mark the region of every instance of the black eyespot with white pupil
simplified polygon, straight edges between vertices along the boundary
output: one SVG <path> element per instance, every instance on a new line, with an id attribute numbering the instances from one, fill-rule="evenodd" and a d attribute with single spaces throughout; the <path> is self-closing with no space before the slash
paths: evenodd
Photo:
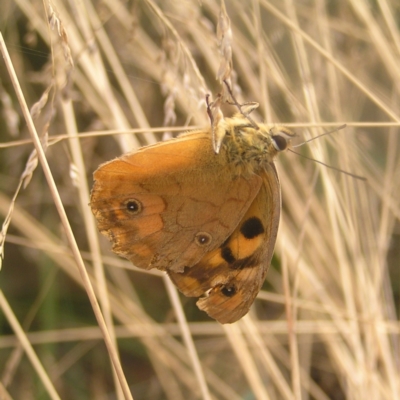
<path id="1" fill-rule="evenodd" d="M 125 207 L 127 211 L 131 214 L 137 214 L 141 212 L 142 210 L 142 203 L 135 199 L 130 199 L 126 201 L 125 202 Z"/>
<path id="2" fill-rule="evenodd" d="M 227 297 L 231 297 L 236 294 L 236 290 L 235 286 L 223 286 L 221 289 L 221 293 Z"/>
<path id="3" fill-rule="evenodd" d="M 200 232 L 196 234 L 195 239 L 196 244 L 202 247 L 207 245 L 211 242 L 212 238 L 210 234 L 206 232 Z"/>

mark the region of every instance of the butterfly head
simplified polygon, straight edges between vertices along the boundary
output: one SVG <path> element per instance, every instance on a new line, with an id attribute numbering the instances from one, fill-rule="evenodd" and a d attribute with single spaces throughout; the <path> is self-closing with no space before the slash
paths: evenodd
<path id="1" fill-rule="evenodd" d="M 291 139 L 297 135 L 286 128 L 278 126 L 271 127 L 263 124 L 254 125 L 243 115 L 238 114 L 231 118 L 224 119 L 224 128 L 225 136 L 222 145 L 222 149 L 226 152 L 230 164 L 236 166 L 239 173 L 256 173 L 261 169 L 265 168 L 266 164 L 273 162 L 277 154 L 287 149 L 290 145 Z"/>

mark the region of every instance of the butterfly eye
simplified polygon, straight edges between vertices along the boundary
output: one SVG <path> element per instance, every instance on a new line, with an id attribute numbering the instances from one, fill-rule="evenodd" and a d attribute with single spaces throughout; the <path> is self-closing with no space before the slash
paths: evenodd
<path id="1" fill-rule="evenodd" d="M 276 150 L 281 151 L 285 150 L 287 147 L 288 143 L 286 138 L 280 135 L 274 135 L 276 136 L 272 136 L 272 143 Z"/>
<path id="2" fill-rule="evenodd" d="M 132 214 L 137 214 L 141 212 L 142 210 L 142 205 L 138 200 L 134 199 L 130 199 L 124 202 L 124 204 L 127 211 Z"/>
<path id="3" fill-rule="evenodd" d="M 195 241 L 199 246 L 203 246 L 207 245 L 211 242 L 212 238 L 212 237 L 209 233 L 205 232 L 198 232 L 195 237 Z"/>
<path id="4" fill-rule="evenodd" d="M 222 294 L 226 296 L 227 297 L 231 297 L 236 294 L 236 290 L 235 286 L 223 286 L 221 289 Z"/>
<path id="5" fill-rule="evenodd" d="M 292 139 L 297 136 L 296 133 L 295 133 L 284 127 L 272 127 L 269 132 L 269 133 L 271 137 L 273 146 L 274 146 L 277 151 L 282 151 L 286 149 L 291 140 Z"/>

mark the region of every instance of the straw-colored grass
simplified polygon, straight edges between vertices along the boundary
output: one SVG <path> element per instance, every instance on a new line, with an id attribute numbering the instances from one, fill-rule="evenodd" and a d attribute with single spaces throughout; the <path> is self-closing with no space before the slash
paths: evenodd
<path id="1" fill-rule="evenodd" d="M 381 0 L 306 1 L 282 0 L 226 0 L 226 16 L 221 21 L 219 1 L 71 1 L 1 0 L 0 25 L 3 42 L 1 68 L 0 103 L 0 213 L 5 239 L 0 285 L 0 399 L 231 399 L 400 400 L 400 165 L 398 136 L 400 121 L 400 9 L 395 1 Z M 298 152 L 368 179 L 364 182 L 287 152 L 276 161 L 282 188 L 282 217 L 273 262 L 263 288 L 249 314 L 234 325 L 219 325 L 196 308 L 194 299 L 183 298 L 161 272 L 139 270 L 110 252 L 110 243 L 98 233 L 88 204 L 93 172 L 99 164 L 128 151 L 192 127 L 209 126 L 205 105 L 205 94 L 216 94 L 223 88 L 215 76 L 232 78 L 234 90 L 240 100 L 261 103 L 254 117 L 256 121 L 291 126 L 304 140 L 347 122 L 346 128 L 302 147 Z M 33 134 L 37 145 L 41 140 L 45 152 L 33 152 Z"/>

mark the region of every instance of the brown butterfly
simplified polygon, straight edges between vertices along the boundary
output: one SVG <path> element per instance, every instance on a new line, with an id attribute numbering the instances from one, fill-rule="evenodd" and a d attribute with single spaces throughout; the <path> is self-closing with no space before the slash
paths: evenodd
<path id="1" fill-rule="evenodd" d="M 177 138 L 146 147 L 101 165 L 95 172 L 90 204 L 101 232 L 108 236 L 113 245 L 113 251 L 129 260 L 138 267 L 146 269 L 156 268 L 166 272 L 181 292 L 190 297 L 200 297 L 197 306 L 221 323 L 233 323 L 246 314 L 262 286 L 273 254 L 279 223 L 281 204 L 280 184 L 273 161 L 278 152 L 285 150 L 294 134 L 285 128 L 256 125 L 244 115 L 238 114 L 231 118 L 220 118 L 216 123 L 219 134 L 218 155 L 215 150 L 214 128 L 190 132 Z"/>

